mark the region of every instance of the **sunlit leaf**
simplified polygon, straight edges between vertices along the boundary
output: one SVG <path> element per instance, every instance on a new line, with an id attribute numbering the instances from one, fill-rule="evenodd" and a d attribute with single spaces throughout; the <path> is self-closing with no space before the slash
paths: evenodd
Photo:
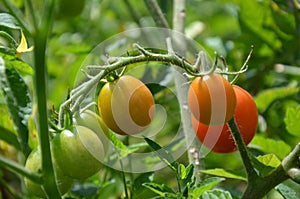
<path id="1" fill-rule="evenodd" d="M 285 98 L 291 96 L 295 94 L 299 91 L 299 88 L 295 87 L 282 87 L 278 88 L 274 88 L 262 91 L 255 97 L 255 101 L 258 109 L 260 112 L 264 112 L 271 104 L 273 101 Z"/>
<path id="2" fill-rule="evenodd" d="M 200 199 L 232 199 L 232 197 L 230 193 L 230 192 L 223 190 L 217 189 L 213 189 L 215 190 L 209 190 L 205 192 L 201 195 Z"/>
<path id="3" fill-rule="evenodd" d="M 290 134 L 297 136 L 300 136 L 300 127 L 299 123 L 300 119 L 300 107 L 295 108 L 293 107 L 289 107 L 286 112 L 285 118 L 284 121 L 286 125 L 286 128 Z"/>
<path id="4" fill-rule="evenodd" d="M 266 154 L 268 155 L 259 156 L 253 159 L 252 160 L 254 165 L 260 176 L 266 176 L 273 172 L 280 164 L 281 166 L 281 162 L 278 158 L 278 157 L 273 154 Z"/>
<path id="5" fill-rule="evenodd" d="M 169 187 L 164 184 L 159 184 L 151 182 L 149 183 L 143 183 L 143 186 L 147 187 L 149 189 L 155 193 L 159 195 L 164 197 L 168 193 L 174 193 L 172 194 L 176 193 Z"/>
<path id="6" fill-rule="evenodd" d="M 228 178 L 241 180 L 246 181 L 247 179 L 243 176 L 236 174 L 231 171 L 227 171 L 223 169 L 219 168 L 214 169 L 202 170 L 201 173 L 203 173 L 211 175 L 215 175 L 216 176 Z"/>
<path id="7" fill-rule="evenodd" d="M 283 158 L 291 151 L 291 147 L 283 141 L 281 140 L 275 140 L 270 138 L 266 138 L 260 135 L 256 135 L 249 145 L 248 145 L 249 147 L 257 149 L 267 154 L 269 153 L 273 153 L 282 159 Z"/>
<path id="8" fill-rule="evenodd" d="M 225 178 L 215 177 L 210 177 L 212 178 L 203 179 L 205 180 L 201 181 L 193 191 L 192 194 L 193 198 L 199 198 L 204 192 L 212 189 L 212 188 L 220 183 L 225 180 Z"/>

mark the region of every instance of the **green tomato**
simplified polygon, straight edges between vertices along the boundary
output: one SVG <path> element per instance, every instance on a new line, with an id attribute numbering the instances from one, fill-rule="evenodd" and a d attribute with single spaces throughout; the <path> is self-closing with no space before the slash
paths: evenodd
<path id="1" fill-rule="evenodd" d="M 72 178 L 82 180 L 87 178 L 93 175 L 99 171 L 101 167 L 100 161 L 104 159 L 104 150 L 103 145 L 101 141 L 95 133 L 90 129 L 86 127 L 82 126 L 76 126 L 73 133 L 69 130 L 64 130 L 57 136 L 52 140 L 52 147 L 54 158 L 56 159 L 57 163 L 64 173 Z"/>
<path id="2" fill-rule="evenodd" d="M 73 183 L 73 181 L 70 177 L 65 175 L 63 171 L 59 168 L 55 161 L 53 163 L 56 180 L 58 187 L 59 190 L 61 195 L 65 194 L 71 187 Z M 41 171 L 41 153 L 39 149 L 35 149 L 37 150 L 32 151 L 25 163 L 25 168 L 32 172 L 37 173 Z M 43 190 L 42 185 L 36 183 L 32 181 L 25 177 L 24 182 L 26 187 L 29 193 L 38 197 L 45 198 L 46 198 L 46 194 Z"/>
<path id="3" fill-rule="evenodd" d="M 69 18 L 75 17 L 81 13 L 83 9 L 85 4 L 85 0 L 58 0 L 58 13 L 57 17 L 60 19 Z"/>

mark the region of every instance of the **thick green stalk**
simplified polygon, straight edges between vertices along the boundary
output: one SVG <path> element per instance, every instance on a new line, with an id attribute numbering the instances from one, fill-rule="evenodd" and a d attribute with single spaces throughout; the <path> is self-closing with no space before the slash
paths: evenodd
<path id="1" fill-rule="evenodd" d="M 45 59 L 46 45 L 46 40 L 47 40 L 45 32 L 40 31 L 36 33 L 34 40 L 35 46 L 35 52 L 34 50 L 35 58 L 35 76 L 34 81 L 36 98 L 37 102 L 38 118 L 38 126 L 39 138 L 42 155 L 42 160 L 43 182 L 45 190 L 49 198 L 61 198 L 57 188 L 55 180 L 54 171 L 51 154 L 50 147 L 50 141 L 48 125 L 47 102 L 47 97 L 46 93 L 47 89 L 46 83 L 47 75 L 46 63 Z"/>
<path id="2" fill-rule="evenodd" d="M 35 30 L 34 39 L 35 51 L 34 49 L 35 72 L 34 84 L 35 86 L 35 96 L 37 101 L 38 119 L 38 126 L 39 138 L 42 156 L 42 163 L 43 185 L 46 192 L 48 198 L 54 199 L 61 198 L 56 183 L 54 172 L 53 163 L 51 155 L 50 144 L 50 140 L 48 124 L 47 97 L 47 77 L 46 54 L 46 49 L 48 34 L 51 28 L 52 22 L 52 17 L 54 9 L 54 0 L 50 0 L 45 2 L 44 15 L 42 19 L 39 27 Z"/>

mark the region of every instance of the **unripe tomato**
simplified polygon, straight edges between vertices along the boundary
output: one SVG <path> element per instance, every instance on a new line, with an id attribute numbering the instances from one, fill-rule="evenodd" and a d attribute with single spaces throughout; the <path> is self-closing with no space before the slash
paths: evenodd
<path id="1" fill-rule="evenodd" d="M 232 86 L 225 78 L 218 74 L 213 74 L 200 77 L 196 77 L 192 82 L 189 89 L 188 94 L 188 103 L 192 113 L 197 120 L 204 124 L 209 125 L 222 125 L 228 121 L 233 117 L 236 107 L 236 97 Z"/>
<path id="2" fill-rule="evenodd" d="M 69 177 L 65 175 L 63 171 L 59 168 L 55 161 L 53 163 L 56 181 L 61 195 L 65 194 L 71 187 L 73 183 L 73 180 Z M 25 163 L 25 168 L 32 172 L 37 173 L 42 169 L 41 157 L 41 153 L 39 149 L 35 149 L 37 150 L 32 151 Z M 43 198 L 46 198 L 46 195 L 42 188 L 42 185 L 36 183 L 32 181 L 25 177 L 24 182 L 26 187 L 29 193 L 32 195 Z"/>
<path id="3" fill-rule="evenodd" d="M 77 179 L 85 179 L 91 176 L 100 170 L 101 166 L 100 160 L 103 160 L 104 156 L 103 150 L 103 145 L 101 141 L 95 133 L 91 130 L 85 127 L 77 125 L 75 131 L 66 130 L 62 131 L 59 135 L 53 138 L 51 145 L 52 145 L 53 155 L 59 166 L 64 173 L 72 178 Z"/>
<path id="4" fill-rule="evenodd" d="M 85 4 L 85 0 L 58 0 L 58 16 L 56 16 L 60 19 L 65 18 L 70 18 L 74 17 L 78 15 L 82 12 L 83 9 Z"/>
<path id="5" fill-rule="evenodd" d="M 104 151 L 108 151 L 105 149 L 107 149 L 109 142 L 108 143 L 109 133 L 108 134 L 109 129 L 108 128 L 101 117 L 94 112 L 90 110 L 84 110 L 79 116 L 75 118 L 76 120 L 76 124 L 82 126 L 86 127 L 90 129 L 94 132 L 96 133 L 96 134 L 102 142 L 104 149 Z"/>
<path id="6" fill-rule="evenodd" d="M 236 113 L 235 111 L 234 117 L 245 144 L 249 144 L 255 134 L 258 123 L 258 113 L 256 105 L 252 97 L 248 92 L 241 88 L 233 84 L 233 88 L 235 92 L 237 100 Z M 192 124 L 196 134 L 198 138 L 202 143 L 205 146 L 215 152 L 220 153 L 229 153 L 237 150 L 237 147 L 231 133 L 230 129 L 227 124 L 222 125 L 218 126 L 208 126 L 201 123 L 192 115 Z"/>
<path id="7" fill-rule="evenodd" d="M 125 75 L 112 82 L 109 82 L 104 85 L 99 94 L 98 99 L 98 108 L 102 118 L 108 127 L 113 131 L 117 133 L 122 135 L 131 134 L 136 134 L 141 132 L 147 128 L 151 122 L 154 116 L 155 111 L 154 100 L 152 94 L 145 84 L 139 80 L 131 76 Z"/>

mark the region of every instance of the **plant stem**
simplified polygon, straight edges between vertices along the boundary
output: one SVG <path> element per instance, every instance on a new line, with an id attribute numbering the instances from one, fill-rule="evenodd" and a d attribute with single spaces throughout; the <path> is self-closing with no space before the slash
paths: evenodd
<path id="1" fill-rule="evenodd" d="M 186 94 L 188 88 L 181 86 L 188 82 L 185 79 L 183 82 L 182 78 L 178 77 L 178 73 L 175 68 L 171 68 L 174 76 L 176 89 L 181 111 L 181 118 L 183 129 L 184 134 L 188 144 L 190 142 L 189 140 L 195 137 L 190 135 L 192 132 L 194 136 L 194 131 L 191 124 L 191 116 L 190 109 L 186 108 L 188 103 Z M 186 13 L 185 14 L 186 0 L 174 0 L 173 15 L 173 29 L 184 34 Z M 200 171 L 203 164 L 201 164 L 199 159 L 195 160 L 194 154 L 189 152 L 191 150 L 188 150 L 188 157 L 190 164 L 194 164 L 194 175 L 196 178 L 196 183 L 200 181 Z M 200 143 L 194 138 L 192 142 L 188 148 L 197 151 L 200 147 Z M 185 55 L 186 45 L 185 41 L 181 41 L 181 52 L 178 53 L 183 56 Z"/>
<path id="2" fill-rule="evenodd" d="M 53 166 L 50 147 L 50 140 L 48 124 L 47 103 L 47 78 L 46 55 L 46 49 L 48 34 L 51 28 L 52 22 L 52 16 L 54 9 L 54 0 L 50 0 L 45 2 L 44 15 L 41 22 L 40 26 L 35 30 L 34 39 L 35 48 L 34 52 L 35 70 L 35 76 L 34 81 L 35 89 L 35 93 L 37 101 L 38 119 L 38 129 L 42 158 L 43 185 L 46 192 L 48 198 L 61 198 L 56 183 Z"/>
<path id="3" fill-rule="evenodd" d="M 280 165 L 278 168 L 269 175 L 265 177 L 258 177 L 248 181 L 248 185 L 247 188 L 242 197 L 242 199 L 260 199 L 262 198 L 271 190 L 277 185 L 284 181 L 288 179 L 289 177 L 285 172 L 282 166 Z"/>
<path id="4" fill-rule="evenodd" d="M 2 165 L 6 167 L 8 169 L 21 175 L 26 177 L 31 180 L 35 182 L 40 183 L 42 182 L 42 180 L 41 176 L 36 174 L 29 171 L 25 168 L 19 164 L 13 161 L 2 156 L 0 156 L 0 165 Z"/>
<path id="5" fill-rule="evenodd" d="M 248 151 L 240 133 L 234 118 L 234 116 L 228 123 L 229 126 L 232 134 L 239 150 L 244 166 L 245 167 L 248 179 L 249 182 L 255 180 L 258 176 L 254 169 L 252 162 L 249 155 Z"/>
<path id="6" fill-rule="evenodd" d="M 165 18 L 163 13 L 158 5 L 156 0 L 144 0 L 144 2 L 147 7 L 148 8 L 151 15 L 153 19 L 158 27 L 166 28 L 170 28 L 169 27 L 167 20 Z"/>

